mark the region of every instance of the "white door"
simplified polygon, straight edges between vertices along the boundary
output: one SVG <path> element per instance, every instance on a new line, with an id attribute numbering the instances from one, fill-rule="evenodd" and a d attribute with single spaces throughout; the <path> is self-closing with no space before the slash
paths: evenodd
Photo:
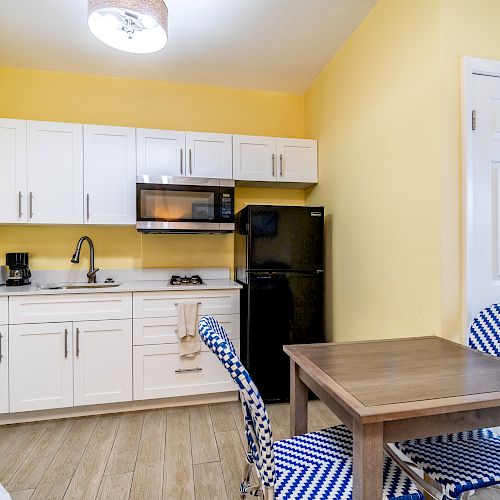
<path id="1" fill-rule="evenodd" d="M 276 148 L 276 138 L 270 137 L 248 136 L 235 135 L 233 138 L 233 172 L 235 180 L 262 181 L 272 181 L 276 180 L 277 167 Z"/>
<path id="2" fill-rule="evenodd" d="M 186 148 L 187 152 L 186 167 L 186 175 L 198 177 L 225 179 L 232 179 L 232 136 L 228 134 L 220 134 L 196 132 L 186 132 Z"/>
<path id="3" fill-rule="evenodd" d="M 33 324 L 13 325 L 9 326 L 9 370 L 10 392 L 10 411 L 15 412 L 56 408 L 73 406 L 73 371 L 72 348 L 72 323 L 46 323 L 44 324 Z"/>
<path id="4" fill-rule="evenodd" d="M 9 353 L 8 348 L 9 347 L 8 342 L 9 337 L 8 334 L 8 325 L 0 325 L 0 413 L 9 413 L 9 389 L 8 366 Z"/>
<path id="5" fill-rule="evenodd" d="M 317 183 L 317 141 L 304 139 L 277 139 L 277 180 L 280 182 L 292 182 Z"/>
<path id="6" fill-rule="evenodd" d="M 135 205 L 136 163 L 135 129 L 131 128 L 93 125 L 84 125 L 84 178 L 85 206 L 84 219 L 87 224 L 126 224 L 135 225 L 136 217 Z"/>
<path id="7" fill-rule="evenodd" d="M 83 220 L 83 149 L 82 128 L 80 124 L 27 121 L 27 166 L 28 188 L 28 221 L 33 223 L 62 224 L 81 224 Z"/>
<path id="8" fill-rule="evenodd" d="M 75 342 L 74 357 L 74 405 L 84 405 L 128 401 L 132 400 L 132 320 L 110 320 L 108 321 L 93 321 L 74 323 Z"/>
<path id="9" fill-rule="evenodd" d="M 27 222 L 26 201 L 26 121 L 22 120 L 4 119 L 0 119 L 0 219 L 0 223 Z"/>
<path id="10" fill-rule="evenodd" d="M 136 129 L 137 149 L 137 175 L 164 176 L 180 176 L 187 175 L 185 171 L 185 146 L 186 132 L 152 129 Z"/>
<path id="11" fill-rule="evenodd" d="M 500 78 L 478 75 L 474 75 L 472 83 L 472 100 L 476 115 L 476 130 L 472 132 L 472 170 L 466 178 L 466 190 L 469 203 L 467 225 L 468 231 L 467 238 L 469 258 L 467 271 L 468 291 L 468 318 L 469 322 L 484 307 L 500 302 Z"/>

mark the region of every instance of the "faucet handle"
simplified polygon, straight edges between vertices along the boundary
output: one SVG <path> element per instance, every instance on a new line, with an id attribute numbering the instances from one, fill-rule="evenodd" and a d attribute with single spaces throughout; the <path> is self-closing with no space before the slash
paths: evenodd
<path id="1" fill-rule="evenodd" d="M 93 270 L 88 272 L 87 275 L 89 282 L 95 282 L 96 280 L 96 275 L 99 270 L 99 268 Z"/>

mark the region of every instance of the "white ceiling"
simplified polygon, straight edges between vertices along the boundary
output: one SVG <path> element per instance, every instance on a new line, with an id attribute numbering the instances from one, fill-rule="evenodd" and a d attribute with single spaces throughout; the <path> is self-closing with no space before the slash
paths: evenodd
<path id="1" fill-rule="evenodd" d="M 155 54 L 143 55 L 124 53 L 106 46 L 93 37 L 86 25 L 87 0 L 0 0 L 0 66 L 7 66 L 130 77 L 200 84 L 297 92 L 302 93 L 375 4 L 377 0 L 166 0 L 169 11 L 169 40 L 165 49 Z"/>

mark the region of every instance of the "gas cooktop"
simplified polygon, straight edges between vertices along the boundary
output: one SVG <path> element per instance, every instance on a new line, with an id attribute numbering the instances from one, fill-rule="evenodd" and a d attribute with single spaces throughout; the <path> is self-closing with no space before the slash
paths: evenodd
<path id="1" fill-rule="evenodd" d="M 197 285 L 203 285 L 205 284 L 200 276 L 196 275 L 192 275 L 194 276 L 183 276 L 185 277 L 177 276 L 172 276 L 170 280 L 169 285 L 174 286 Z"/>

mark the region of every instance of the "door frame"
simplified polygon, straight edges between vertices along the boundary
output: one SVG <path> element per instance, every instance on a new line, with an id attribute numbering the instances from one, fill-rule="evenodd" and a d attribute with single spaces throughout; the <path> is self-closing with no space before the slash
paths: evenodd
<path id="1" fill-rule="evenodd" d="M 472 317 L 471 305 L 472 287 L 472 277 L 474 257 L 474 250 L 472 242 L 474 221 L 473 216 L 473 140 L 472 121 L 473 101 L 473 79 L 475 75 L 489 76 L 500 78 L 500 61 L 473 57 L 464 57 L 462 63 L 461 136 L 462 170 L 462 267 L 463 297 L 462 302 L 463 318 L 463 326 L 466 340 L 468 340 L 468 330 Z"/>

